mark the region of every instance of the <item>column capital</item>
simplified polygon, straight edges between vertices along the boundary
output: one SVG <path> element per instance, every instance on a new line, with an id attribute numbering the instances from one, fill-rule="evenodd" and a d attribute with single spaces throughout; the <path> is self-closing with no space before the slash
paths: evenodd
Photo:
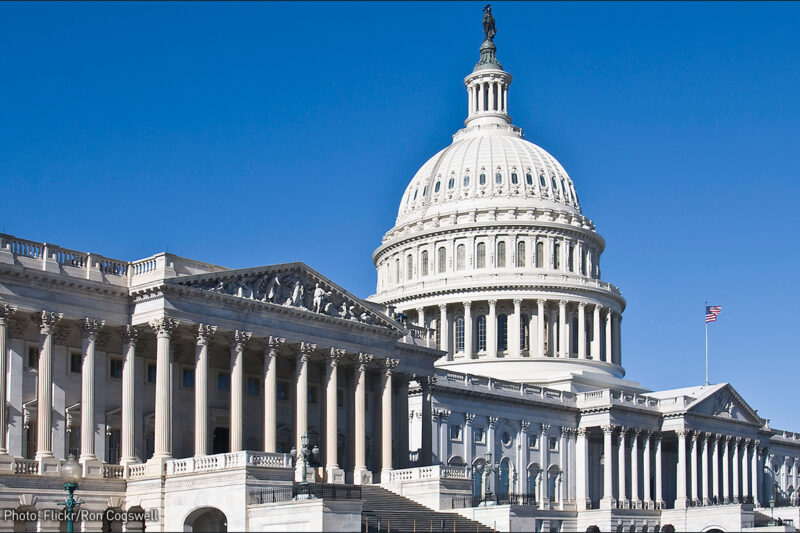
<path id="1" fill-rule="evenodd" d="M 585 309 L 587 305 L 587 303 L 582 301 L 581 302 L 577 302 L 579 303 L 577 304 L 579 309 Z"/>
<path id="2" fill-rule="evenodd" d="M 345 356 L 347 351 L 344 349 L 331 347 L 327 359 L 328 364 L 333 368 L 336 368 Z"/>
<path id="3" fill-rule="evenodd" d="M 269 336 L 264 343 L 264 347 L 265 353 L 268 357 L 276 357 L 278 353 L 278 348 L 285 343 L 285 338 Z"/>
<path id="4" fill-rule="evenodd" d="M 12 318 L 16 312 L 17 308 L 7 304 L 2 304 L 0 307 L 0 325 L 9 325 Z"/>
<path id="5" fill-rule="evenodd" d="M 399 359 L 387 358 L 381 360 L 381 368 L 383 372 L 386 376 L 391 377 L 392 373 L 393 373 L 395 368 L 399 365 Z"/>
<path id="6" fill-rule="evenodd" d="M 630 428 L 628 428 L 624 426 L 618 426 L 619 433 L 619 437 L 622 438 L 624 438 L 629 429 Z"/>
<path id="7" fill-rule="evenodd" d="M 527 432 L 531 424 L 531 422 L 527 420 L 522 420 L 520 424 L 522 433 Z"/>
<path id="8" fill-rule="evenodd" d="M 465 310 L 470 310 L 471 308 L 472 302 L 470 301 L 464 301 L 463 304 Z"/>
<path id="9" fill-rule="evenodd" d="M 559 303 L 559 308 L 563 310 L 564 309 L 565 309 L 568 302 L 568 301 L 564 299 L 560 299 L 558 303 Z"/>
<path id="10" fill-rule="evenodd" d="M 496 307 L 497 301 L 496 299 L 491 299 L 487 301 L 490 308 L 490 310 Z"/>
<path id="11" fill-rule="evenodd" d="M 515 307 L 520 307 L 522 303 L 523 300 L 520 298 L 516 298 L 512 300 Z"/>
<path id="12" fill-rule="evenodd" d="M 735 446 L 737 446 L 737 447 L 741 444 L 744 439 L 742 437 L 738 437 L 738 436 L 733 438 L 734 442 L 735 442 Z"/>
<path id="13" fill-rule="evenodd" d="M 543 306 L 546 304 L 547 300 L 543 298 L 537 298 L 536 301 L 538 306 Z"/>
<path id="14" fill-rule="evenodd" d="M 680 438 L 685 438 L 690 435 L 690 431 L 687 429 L 680 429 L 676 430 L 676 435 Z"/>
<path id="15" fill-rule="evenodd" d="M 602 433 L 609 435 L 613 433 L 616 428 L 616 426 L 610 424 L 601 426 Z"/>
<path id="16" fill-rule="evenodd" d="M 372 354 L 360 353 L 355 356 L 355 362 L 361 372 L 365 371 L 367 367 L 374 357 Z"/>
<path id="17" fill-rule="evenodd" d="M 79 327 L 83 338 L 85 338 L 91 341 L 96 341 L 101 330 L 105 325 L 105 321 L 99 319 L 85 318 L 79 321 Z"/>
<path id="18" fill-rule="evenodd" d="M 210 339 L 216 334 L 218 327 L 200 323 L 197 327 L 196 334 L 196 344 L 201 345 L 208 345 Z"/>
<path id="19" fill-rule="evenodd" d="M 497 422 L 498 422 L 499 418 L 495 416 L 489 416 L 488 418 L 488 422 L 490 427 L 493 428 L 495 427 Z"/>
<path id="20" fill-rule="evenodd" d="M 543 436 L 547 434 L 550 428 L 550 424 L 544 423 L 543 422 L 540 426 L 541 433 Z"/>
<path id="21" fill-rule="evenodd" d="M 301 342 L 299 348 L 297 355 L 298 362 L 306 363 L 310 358 L 312 354 L 316 349 L 316 344 L 312 343 L 305 342 Z"/>
<path id="22" fill-rule="evenodd" d="M 136 326 L 130 325 L 122 325 L 121 328 L 121 335 L 123 344 L 127 344 L 131 346 L 136 346 L 139 340 L 139 331 Z"/>
<path id="23" fill-rule="evenodd" d="M 53 334 L 56 326 L 63 318 L 63 313 L 52 312 L 43 310 L 32 315 L 31 319 L 39 326 L 41 334 L 45 335 L 49 334 Z"/>
<path id="24" fill-rule="evenodd" d="M 691 438 L 693 442 L 697 443 L 697 442 L 702 440 L 702 433 L 698 431 L 693 431 L 691 435 Z"/>
<path id="25" fill-rule="evenodd" d="M 238 350 L 243 350 L 246 344 L 248 343 L 252 336 L 251 332 L 239 330 L 235 330 L 229 334 L 229 339 L 231 344 L 231 348 Z"/>
<path id="26" fill-rule="evenodd" d="M 446 409 L 439 409 L 434 412 L 434 416 L 438 418 L 438 419 L 442 421 L 447 420 L 451 413 L 451 411 Z"/>
<path id="27" fill-rule="evenodd" d="M 442 314 L 446 313 L 447 305 L 448 304 L 439 304 L 438 306 Z"/>
<path id="28" fill-rule="evenodd" d="M 178 320 L 166 316 L 152 320 L 149 324 L 156 334 L 157 338 L 170 338 L 173 333 L 179 324 Z"/>
<path id="29" fill-rule="evenodd" d="M 419 307 L 415 309 L 419 316 L 420 315 L 424 313 L 424 307 Z"/>
<path id="30" fill-rule="evenodd" d="M 725 441 L 727 445 L 732 439 L 733 438 L 729 435 L 725 435 L 722 437 Z"/>
<path id="31" fill-rule="evenodd" d="M 475 413 L 466 413 L 464 414 L 465 418 L 465 423 L 467 424 L 471 424 L 474 419 L 476 415 Z"/>
<path id="32" fill-rule="evenodd" d="M 577 436 L 582 437 L 586 437 L 588 433 L 588 428 L 582 427 L 578 427 L 576 432 Z"/>

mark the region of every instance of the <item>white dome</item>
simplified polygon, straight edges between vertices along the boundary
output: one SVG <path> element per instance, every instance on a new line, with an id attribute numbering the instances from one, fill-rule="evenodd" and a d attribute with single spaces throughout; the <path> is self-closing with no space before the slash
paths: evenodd
<path id="1" fill-rule="evenodd" d="M 455 135 L 453 143 L 436 154 L 423 165 L 409 184 L 401 201 L 395 228 L 424 218 L 460 211 L 491 208 L 542 209 L 556 209 L 579 214 L 580 207 L 573 183 L 564 169 L 554 157 L 542 148 L 522 138 L 521 130 L 511 125 L 491 124 L 464 129 Z"/>

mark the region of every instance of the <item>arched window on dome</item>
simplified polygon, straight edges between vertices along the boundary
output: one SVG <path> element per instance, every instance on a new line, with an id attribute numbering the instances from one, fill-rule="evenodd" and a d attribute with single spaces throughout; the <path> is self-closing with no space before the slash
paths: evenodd
<path id="1" fill-rule="evenodd" d="M 446 250 L 443 246 L 438 249 L 438 273 L 446 273 Z"/>
<path id="2" fill-rule="evenodd" d="M 421 264 L 420 275 L 424 277 L 425 276 L 427 276 L 428 272 L 428 251 L 424 249 L 421 253 Z"/>
<path id="3" fill-rule="evenodd" d="M 396 258 L 395 263 L 395 280 L 398 284 L 401 282 L 400 271 L 400 260 Z"/>
<path id="4" fill-rule="evenodd" d="M 508 347 L 508 335 L 507 326 L 508 322 L 506 314 L 501 314 L 497 316 L 497 348 L 498 352 L 507 351 Z"/>
<path id="5" fill-rule="evenodd" d="M 517 249 L 516 264 L 517 267 L 525 267 L 526 261 L 525 257 L 526 253 L 526 247 L 524 241 L 520 241 L 517 245 Z"/>
<path id="6" fill-rule="evenodd" d="M 482 172 L 479 176 L 479 184 L 482 186 L 486 184 L 486 175 L 483 173 Z"/>
<path id="7" fill-rule="evenodd" d="M 539 176 L 540 186 L 544 188 L 547 184 L 546 185 L 546 180 L 544 174 L 540 174 Z"/>
<path id="8" fill-rule="evenodd" d="M 413 277 L 413 259 L 411 255 L 407 255 L 406 276 L 406 280 L 411 280 Z"/>
<path id="9" fill-rule="evenodd" d="M 560 267 L 560 243 L 555 241 L 553 248 L 553 269 L 558 270 Z"/>
<path id="10" fill-rule="evenodd" d="M 498 185 L 502 184 L 502 175 L 499 171 L 495 176 L 495 180 Z"/>
<path id="11" fill-rule="evenodd" d="M 513 185 L 517 185 L 518 183 L 518 176 L 516 172 L 513 172 L 511 175 L 511 182 Z"/>
<path id="12" fill-rule="evenodd" d="M 558 196 L 559 192 L 558 186 L 556 181 L 555 178 L 556 177 L 551 177 L 552 187 L 554 195 Z"/>
<path id="13" fill-rule="evenodd" d="M 455 319 L 455 352 L 464 352 L 464 317 L 460 316 Z"/>
<path id="14" fill-rule="evenodd" d="M 486 352 L 486 315 L 481 315 L 477 317 L 476 324 L 476 350 L 479 352 Z"/>
<path id="15" fill-rule="evenodd" d="M 533 184 L 533 179 L 531 174 L 530 173 L 526 173 L 526 183 L 528 186 L 532 186 Z"/>
<path id="16" fill-rule="evenodd" d="M 456 249 L 456 270 L 464 270 L 465 266 L 465 244 L 459 244 Z"/>
<path id="17" fill-rule="evenodd" d="M 528 315 L 524 314 L 521 314 L 520 319 L 520 348 L 522 351 L 529 350 L 529 322 Z"/>
<path id="18" fill-rule="evenodd" d="M 423 194 L 422 192 L 423 199 L 426 196 L 427 192 L 427 187 L 426 185 L 423 189 Z"/>
<path id="19" fill-rule="evenodd" d="M 470 176 L 469 175 L 465 175 L 463 179 L 463 186 L 468 188 L 470 180 Z"/>
<path id="20" fill-rule="evenodd" d="M 486 244 L 482 242 L 477 244 L 476 251 L 476 268 L 485 268 L 486 264 Z"/>
<path id="21" fill-rule="evenodd" d="M 454 185 L 455 181 L 453 177 L 451 177 L 448 182 L 448 188 L 449 190 L 454 188 Z"/>
<path id="22" fill-rule="evenodd" d="M 438 180 L 435 184 L 434 188 L 434 192 L 437 193 L 440 191 L 441 182 L 439 181 Z"/>
<path id="23" fill-rule="evenodd" d="M 415 189 L 413 197 L 413 201 L 415 201 L 417 199 L 418 189 Z"/>
<path id="24" fill-rule="evenodd" d="M 500 241 L 497 245 L 496 267 L 501 268 L 506 267 L 506 245 L 504 241 Z"/>
<path id="25" fill-rule="evenodd" d="M 542 241 L 538 241 L 536 247 L 536 253 L 535 264 L 536 268 L 543 268 L 544 256 L 544 244 Z"/>

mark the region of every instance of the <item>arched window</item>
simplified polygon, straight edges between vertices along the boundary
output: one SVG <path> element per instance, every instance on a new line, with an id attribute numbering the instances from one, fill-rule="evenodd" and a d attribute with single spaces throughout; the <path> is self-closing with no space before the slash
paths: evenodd
<path id="1" fill-rule="evenodd" d="M 451 177 L 448 182 L 448 189 L 453 189 L 455 181 L 454 178 Z"/>
<path id="2" fill-rule="evenodd" d="M 435 183 L 434 192 L 437 193 L 440 191 L 441 182 L 439 181 L 438 181 Z"/>
<path id="3" fill-rule="evenodd" d="M 420 275 L 423 276 L 427 276 L 428 272 L 428 252 L 429 251 L 425 250 L 421 252 L 421 270 Z"/>
<path id="4" fill-rule="evenodd" d="M 536 268 L 543 268 L 544 246 L 543 242 L 539 241 L 536 246 L 536 253 L 535 264 Z"/>
<path id="5" fill-rule="evenodd" d="M 465 244 L 458 244 L 456 251 L 456 270 L 463 270 L 465 267 Z"/>
<path id="6" fill-rule="evenodd" d="M 526 173 L 526 183 L 528 186 L 532 186 L 533 184 L 533 179 L 531 174 L 530 173 Z"/>
<path id="7" fill-rule="evenodd" d="M 427 193 L 427 187 L 426 185 L 423 189 L 423 193 L 422 196 L 425 197 Z"/>
<path id="8" fill-rule="evenodd" d="M 506 246 L 504 241 L 500 241 L 497 246 L 497 250 L 496 265 L 497 267 L 501 268 L 506 266 Z"/>
<path id="9" fill-rule="evenodd" d="M 415 189 L 413 197 L 413 200 L 416 200 L 417 197 L 418 189 Z"/>
<path id="10" fill-rule="evenodd" d="M 463 185 L 464 187 L 468 187 L 469 185 L 470 179 L 469 175 L 465 175 L 463 181 Z"/>
<path id="11" fill-rule="evenodd" d="M 486 257 L 486 244 L 482 242 L 477 244 L 476 255 L 476 268 L 485 268 L 486 264 L 485 265 Z"/>
<path id="12" fill-rule="evenodd" d="M 458 317 L 455 321 L 455 352 L 464 352 L 464 317 Z"/>
<path id="13" fill-rule="evenodd" d="M 567 250 L 568 265 L 568 269 L 570 272 L 574 272 L 574 246 L 570 244 L 569 243 Z"/>
<path id="14" fill-rule="evenodd" d="M 541 188 L 542 187 L 546 187 L 546 180 L 543 174 L 540 174 L 539 179 Z"/>
<path id="15" fill-rule="evenodd" d="M 553 253 L 553 268 L 557 270 L 560 268 L 560 243 L 556 242 L 555 244 L 554 242 Z"/>
<path id="16" fill-rule="evenodd" d="M 497 350 L 501 352 L 507 350 L 508 346 L 507 315 L 503 314 L 497 316 Z"/>
<path id="17" fill-rule="evenodd" d="M 411 255 L 410 255 L 408 256 L 407 257 L 406 274 L 406 278 L 407 280 L 411 280 L 413 276 L 413 259 Z"/>
<path id="18" fill-rule="evenodd" d="M 498 172 L 497 174 L 496 172 L 495 179 L 497 185 L 502 184 L 502 174 Z"/>
<path id="19" fill-rule="evenodd" d="M 395 279 L 398 284 L 399 284 L 401 280 L 400 273 L 400 260 L 396 258 L 395 263 Z"/>
<path id="20" fill-rule="evenodd" d="M 478 352 L 486 351 L 486 315 L 481 315 L 477 317 L 476 324 L 476 330 L 477 340 L 476 344 Z"/>
<path id="21" fill-rule="evenodd" d="M 496 491 L 498 498 L 507 498 L 509 494 L 510 482 L 510 460 L 506 457 L 500 463 L 498 483 Z"/>
<path id="22" fill-rule="evenodd" d="M 529 320 L 527 314 L 521 314 L 520 321 L 520 349 L 524 351 L 529 349 Z"/>
<path id="23" fill-rule="evenodd" d="M 514 185 L 518 184 L 518 176 L 515 172 L 511 174 L 511 183 Z"/>
<path id="24" fill-rule="evenodd" d="M 485 185 L 486 183 L 486 175 L 483 173 L 482 172 L 479 176 L 479 184 L 481 185 Z"/>
<path id="25" fill-rule="evenodd" d="M 526 261 L 525 257 L 526 249 L 524 240 L 517 243 L 517 257 L 516 259 L 517 263 L 517 267 L 525 267 L 525 263 Z"/>
<path id="26" fill-rule="evenodd" d="M 445 247 L 440 247 L 438 250 L 438 272 L 443 274 L 446 270 L 446 251 Z"/>

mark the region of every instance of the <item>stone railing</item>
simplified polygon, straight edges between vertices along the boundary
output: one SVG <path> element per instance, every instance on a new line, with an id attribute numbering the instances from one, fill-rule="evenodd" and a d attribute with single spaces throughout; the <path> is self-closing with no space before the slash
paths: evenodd
<path id="1" fill-rule="evenodd" d="M 462 467 L 435 465 L 433 466 L 427 466 L 396 470 L 389 471 L 389 478 L 388 483 L 393 484 L 399 484 L 406 481 L 418 480 L 453 479 L 471 479 L 471 467 Z"/>
<path id="2" fill-rule="evenodd" d="M 14 470 L 15 474 L 26 474 L 35 475 L 39 473 L 39 465 L 38 461 L 34 460 L 26 459 L 14 459 Z"/>
<path id="3" fill-rule="evenodd" d="M 504 395 L 512 395 L 529 399 L 540 399 L 551 400 L 561 403 L 574 403 L 577 394 L 570 392 L 545 388 L 529 384 L 505 381 L 483 376 L 479 376 L 447 370 L 444 374 L 444 378 L 437 382 L 437 386 L 442 385 L 452 385 L 464 389 L 484 392 L 488 390 L 497 392 Z"/>
<path id="4" fill-rule="evenodd" d="M 619 405 L 625 405 L 633 407 L 638 407 L 656 410 L 659 407 L 661 400 L 644 395 L 636 394 L 610 389 L 603 389 L 605 390 L 591 391 L 577 394 L 577 402 L 580 407 L 588 407 L 600 405 L 608 405 L 612 404 Z"/>
<path id="5" fill-rule="evenodd" d="M 206 472 L 245 467 L 286 468 L 293 468 L 290 454 L 257 452 L 251 451 L 242 451 L 203 456 L 169 460 L 166 464 L 166 475 L 184 474 L 198 472 Z"/>
<path id="6" fill-rule="evenodd" d="M 125 467 L 122 465 L 103 465 L 103 478 L 108 479 L 124 479 L 125 475 Z"/>
<path id="7" fill-rule="evenodd" d="M 136 479 L 145 477 L 146 473 L 146 464 L 142 463 L 143 464 L 133 464 L 128 467 L 128 479 Z"/>
<path id="8" fill-rule="evenodd" d="M 406 324 L 405 326 L 407 333 L 403 340 L 404 343 L 423 346 L 431 348 L 435 348 L 434 339 L 434 330 L 432 329 L 416 325 Z"/>

